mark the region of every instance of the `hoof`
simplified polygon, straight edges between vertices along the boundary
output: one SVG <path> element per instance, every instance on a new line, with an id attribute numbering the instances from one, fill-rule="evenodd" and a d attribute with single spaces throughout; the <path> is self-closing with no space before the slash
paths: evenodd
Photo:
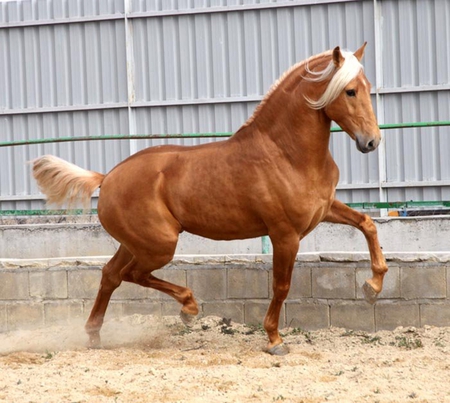
<path id="1" fill-rule="evenodd" d="M 193 327 L 196 321 L 196 315 L 188 314 L 182 311 L 180 313 L 180 317 L 185 326 L 189 328 Z"/>
<path id="2" fill-rule="evenodd" d="M 368 282 L 366 281 L 362 287 L 365 299 L 368 303 L 373 304 L 376 302 L 378 295 L 378 294 Z"/>
<path id="3" fill-rule="evenodd" d="M 95 336 L 89 335 L 89 340 L 87 344 L 87 348 L 90 349 L 101 349 L 102 347 L 101 343 L 100 336 Z"/>
<path id="4" fill-rule="evenodd" d="M 272 355 L 281 356 L 283 356 L 289 353 L 289 350 L 287 346 L 283 343 L 282 343 L 268 349 L 267 352 Z"/>

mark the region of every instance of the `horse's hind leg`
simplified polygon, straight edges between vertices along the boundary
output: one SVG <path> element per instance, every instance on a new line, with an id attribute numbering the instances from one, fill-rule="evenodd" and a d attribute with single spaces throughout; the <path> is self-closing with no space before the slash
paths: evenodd
<path id="1" fill-rule="evenodd" d="M 198 313 L 198 306 L 192 292 L 189 288 L 176 285 L 166 281 L 157 278 L 150 273 L 158 269 L 169 263 L 173 255 L 154 255 L 146 256 L 141 255 L 133 259 L 131 263 L 124 268 L 121 273 L 122 280 L 135 283 L 145 287 L 156 289 L 169 295 L 179 302 L 182 306 L 180 315 L 182 320 L 187 326 L 191 325 Z"/>
<path id="2" fill-rule="evenodd" d="M 388 269 L 387 265 L 380 246 L 377 234 L 377 230 L 371 218 L 365 214 L 356 211 L 335 199 L 329 212 L 324 221 L 335 223 L 350 225 L 360 230 L 365 236 L 369 249 L 371 261 L 371 267 L 373 275 L 372 278 L 367 280 L 363 287 L 365 298 L 369 303 L 375 303 L 378 295 L 382 289 L 384 276 Z"/>
<path id="3" fill-rule="evenodd" d="M 100 346 L 100 337 L 99 333 L 102 326 L 106 310 L 112 294 L 116 288 L 120 285 L 122 281 L 120 271 L 131 261 L 133 257 L 129 251 L 121 244 L 116 253 L 108 263 L 103 268 L 101 281 L 98 293 L 96 299 L 85 327 L 85 329 L 89 337 L 89 347 L 96 348 Z"/>

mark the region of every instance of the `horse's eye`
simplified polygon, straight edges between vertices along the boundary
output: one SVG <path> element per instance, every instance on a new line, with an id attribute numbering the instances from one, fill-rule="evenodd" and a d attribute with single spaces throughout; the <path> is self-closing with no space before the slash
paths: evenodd
<path id="1" fill-rule="evenodd" d="M 355 97 L 356 95 L 356 91 L 354 90 L 346 90 L 346 94 L 350 97 Z"/>

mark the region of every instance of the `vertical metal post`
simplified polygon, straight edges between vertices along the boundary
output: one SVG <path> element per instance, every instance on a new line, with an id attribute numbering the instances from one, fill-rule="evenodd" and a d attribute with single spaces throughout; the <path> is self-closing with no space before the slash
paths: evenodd
<path id="1" fill-rule="evenodd" d="M 382 31 L 382 26 L 383 20 L 381 3 L 377 0 L 374 0 L 374 16 L 375 38 L 375 69 L 376 73 L 375 90 L 378 123 L 383 125 L 385 120 L 384 116 L 385 112 L 384 105 L 384 99 L 380 91 L 384 84 L 383 79 L 383 70 Z M 386 190 L 383 186 L 387 179 L 387 167 L 386 163 L 387 159 L 386 150 L 386 144 L 384 138 L 378 148 L 379 178 L 379 196 L 380 202 L 387 202 L 387 194 Z M 389 215 L 387 209 L 380 209 L 380 215 L 385 216 Z"/>
<path id="2" fill-rule="evenodd" d="M 268 236 L 264 236 L 261 238 L 262 246 L 262 254 L 269 254 L 270 252 L 270 244 L 271 246 L 270 240 Z"/>
<path id="3" fill-rule="evenodd" d="M 125 12 L 124 17 L 125 29 L 126 51 L 126 60 L 127 82 L 127 92 L 128 98 L 127 100 L 129 135 L 137 134 L 135 111 L 133 108 L 133 104 L 135 101 L 135 69 L 134 46 L 133 26 L 132 21 L 128 17 L 132 10 L 132 0 L 124 0 L 124 8 Z M 133 154 L 137 152 L 137 140 L 130 140 L 129 144 L 130 146 L 130 154 Z"/>

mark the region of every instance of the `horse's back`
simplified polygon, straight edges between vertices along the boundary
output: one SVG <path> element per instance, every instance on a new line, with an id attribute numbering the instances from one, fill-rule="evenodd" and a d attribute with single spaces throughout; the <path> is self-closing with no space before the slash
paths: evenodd
<path id="1" fill-rule="evenodd" d="M 120 221 L 134 221 L 139 215 L 141 222 L 155 226 L 163 221 L 176 222 L 182 230 L 214 239 L 229 239 L 254 237 L 264 233 L 266 228 L 256 207 L 257 201 L 260 197 L 251 190 L 256 180 L 244 166 L 233 160 L 236 156 L 236 149 L 229 140 L 197 146 L 185 146 L 171 145 L 147 148 L 130 157 L 117 166 L 105 177 L 101 188 L 98 208 L 99 218 L 110 233 L 107 221 L 113 221 L 115 226 Z"/>

